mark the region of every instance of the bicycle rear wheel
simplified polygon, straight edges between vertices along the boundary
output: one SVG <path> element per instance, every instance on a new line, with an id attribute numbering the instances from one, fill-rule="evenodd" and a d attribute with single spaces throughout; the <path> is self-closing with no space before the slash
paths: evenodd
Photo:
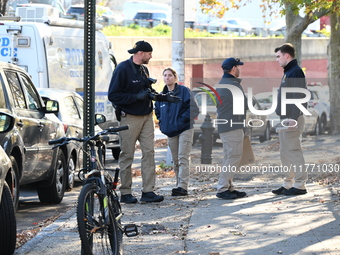
<path id="1" fill-rule="evenodd" d="M 96 189 L 96 185 L 93 183 L 87 183 L 82 189 L 78 198 L 77 215 L 78 229 L 82 245 L 82 254 L 105 254 L 122 255 L 122 244 L 119 237 L 117 223 L 114 217 L 112 210 L 106 200 L 105 203 L 102 195 L 97 194 Z M 109 215 L 110 219 L 108 224 L 105 224 L 104 204 L 109 211 Z"/>

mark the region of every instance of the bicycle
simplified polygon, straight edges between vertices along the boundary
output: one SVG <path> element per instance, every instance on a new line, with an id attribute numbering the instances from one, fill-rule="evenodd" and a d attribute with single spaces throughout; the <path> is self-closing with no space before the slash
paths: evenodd
<path id="1" fill-rule="evenodd" d="M 108 128 L 92 136 L 81 138 L 67 137 L 63 137 L 59 139 L 49 141 L 49 144 L 56 144 L 53 148 L 59 147 L 71 142 L 73 142 L 90 156 L 90 167 L 81 169 L 78 174 L 78 178 L 83 181 L 83 186 L 78 197 L 77 214 L 78 231 L 81 239 L 81 254 L 108 254 L 119 255 L 123 254 L 123 248 L 122 243 L 123 237 L 123 233 L 129 237 L 138 235 L 138 230 L 136 224 L 128 224 L 123 227 L 121 223 L 121 218 L 123 215 L 116 189 L 118 182 L 119 172 L 119 168 L 111 169 L 104 168 L 103 159 L 103 151 L 105 136 L 110 133 L 117 134 L 117 132 L 128 129 L 128 126 L 114 128 Z M 87 145 L 91 146 L 89 153 L 83 148 Z"/>

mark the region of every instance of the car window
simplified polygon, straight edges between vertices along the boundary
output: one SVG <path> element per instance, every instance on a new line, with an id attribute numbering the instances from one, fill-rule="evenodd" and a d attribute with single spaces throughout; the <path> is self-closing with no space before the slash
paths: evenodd
<path id="1" fill-rule="evenodd" d="M 28 98 L 29 106 L 27 107 L 31 110 L 37 110 L 41 108 L 40 101 L 37 93 L 34 88 L 34 86 L 26 75 L 22 74 L 19 74 L 21 77 L 22 82 L 26 89 Z"/>
<path id="2" fill-rule="evenodd" d="M 13 98 L 14 103 L 14 107 L 18 109 L 26 109 L 26 103 L 24 94 L 20 85 L 19 79 L 18 78 L 17 73 L 8 71 L 5 71 L 5 74 L 11 90 Z"/>
<path id="3" fill-rule="evenodd" d="M 77 97 L 74 98 L 76 102 L 76 104 L 77 105 L 80 115 L 81 120 L 83 117 L 83 100 Z"/>
<path id="4" fill-rule="evenodd" d="M 78 14 L 84 14 L 84 8 L 80 7 L 70 7 L 68 11 L 67 12 L 67 13 Z"/>
<path id="5" fill-rule="evenodd" d="M 269 95 L 271 96 L 260 98 L 256 97 L 257 101 L 261 104 L 261 103 L 266 104 L 271 104 L 272 102 L 272 95 Z"/>
<path id="6" fill-rule="evenodd" d="M 153 19 L 165 19 L 166 17 L 167 16 L 163 13 L 154 13 L 153 15 Z"/>
<path id="7" fill-rule="evenodd" d="M 145 20 L 150 19 L 151 19 L 151 13 L 137 13 L 134 19 L 147 19 Z"/>
<path id="8" fill-rule="evenodd" d="M 311 91 L 310 89 L 311 96 L 310 100 L 317 100 L 318 98 L 317 92 L 315 91 Z"/>
<path id="9" fill-rule="evenodd" d="M 195 97 L 196 101 L 198 106 L 202 106 L 202 94 L 196 94 Z"/>
<path id="10" fill-rule="evenodd" d="M 255 109 L 260 110 L 262 109 L 259 103 L 256 99 L 253 98 L 253 105 Z"/>
<path id="11" fill-rule="evenodd" d="M 80 115 L 77 108 L 76 104 L 71 96 L 67 96 L 69 97 L 65 97 L 63 101 L 67 114 L 66 115 L 71 118 L 74 119 L 81 119 Z"/>
<path id="12" fill-rule="evenodd" d="M 202 106 L 202 96 L 206 94 L 199 93 L 195 95 L 195 96 L 198 106 Z M 206 93 L 207 102 L 207 106 L 215 106 L 215 104 L 212 98 L 207 94 Z"/>
<path id="13" fill-rule="evenodd" d="M 0 108 L 6 108 L 5 97 L 4 98 L 4 93 L 0 93 Z M 3 79 L 0 79 L 1 83 L 1 86 L 3 92 L 4 90 L 2 80 Z"/>

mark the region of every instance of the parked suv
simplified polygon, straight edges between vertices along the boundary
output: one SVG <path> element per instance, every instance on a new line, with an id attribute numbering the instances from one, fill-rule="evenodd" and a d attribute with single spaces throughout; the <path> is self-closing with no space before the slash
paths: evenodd
<path id="1" fill-rule="evenodd" d="M 55 115 L 59 110 L 58 102 L 53 100 L 48 100 L 45 104 L 38 93 L 29 76 L 23 69 L 15 65 L 0 62 L 0 84 L 2 93 L 0 93 L 0 112 L 7 113 L 14 117 L 14 128 L 9 132 L 0 134 L 0 145 L 2 146 L 12 162 L 12 169 L 8 179 L 8 184 L 11 190 L 15 208 L 17 208 L 19 199 L 19 186 L 25 184 L 30 184 L 34 183 L 37 190 L 40 201 L 44 203 L 60 203 L 63 199 L 66 183 L 66 160 L 62 149 L 51 150 L 52 146 L 48 145 L 48 140 L 57 139 L 65 135 L 63 125 Z"/>
<path id="2" fill-rule="evenodd" d="M 172 21 L 171 20 L 171 14 L 168 12 L 161 10 L 145 10 L 143 11 L 138 11 L 134 17 L 133 20 L 134 20 L 136 24 L 138 24 L 142 26 L 141 21 L 146 21 L 150 23 L 151 22 L 152 22 L 151 26 L 155 26 L 160 23 L 167 25 L 171 25 Z"/>
<path id="3" fill-rule="evenodd" d="M 71 16 L 75 19 L 79 20 L 80 19 L 84 19 L 84 5 L 73 5 L 66 11 L 66 15 L 70 15 Z"/>

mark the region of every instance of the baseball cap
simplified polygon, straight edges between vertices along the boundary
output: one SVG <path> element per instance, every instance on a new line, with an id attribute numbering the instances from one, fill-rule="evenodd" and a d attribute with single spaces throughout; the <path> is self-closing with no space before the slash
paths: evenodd
<path id="1" fill-rule="evenodd" d="M 153 49 L 151 45 L 147 42 L 143 41 L 140 41 L 136 42 L 132 49 L 131 49 L 127 51 L 131 54 L 137 53 L 138 51 L 149 52 L 153 51 Z"/>
<path id="2" fill-rule="evenodd" d="M 230 70 L 235 66 L 240 65 L 244 65 L 244 63 L 240 61 L 240 59 L 239 58 L 235 58 L 231 57 L 232 58 L 228 58 L 224 60 L 222 64 L 222 68 L 225 70 Z"/>

